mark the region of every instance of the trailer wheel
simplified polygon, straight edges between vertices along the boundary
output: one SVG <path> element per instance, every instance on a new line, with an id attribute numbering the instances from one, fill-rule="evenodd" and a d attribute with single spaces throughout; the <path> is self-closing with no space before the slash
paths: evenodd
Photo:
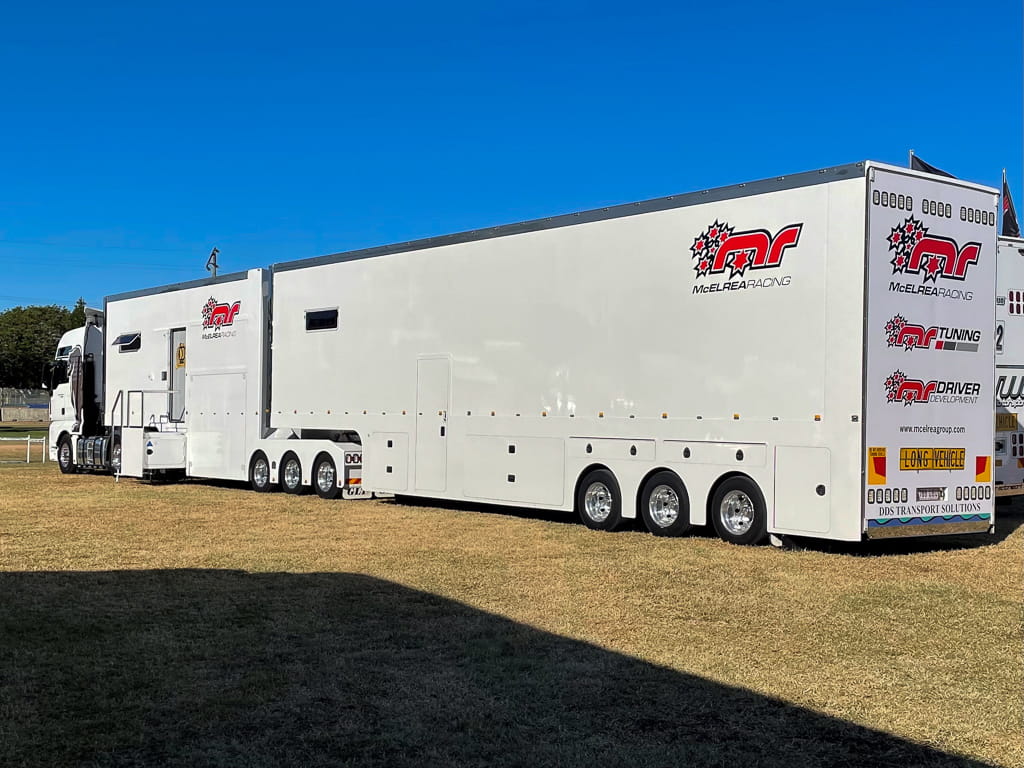
<path id="1" fill-rule="evenodd" d="M 683 484 L 675 473 L 666 470 L 658 472 L 648 479 L 642 490 L 640 500 L 640 512 L 647 530 L 655 536 L 681 536 L 691 528 L 689 520 L 689 499 Z"/>
<path id="2" fill-rule="evenodd" d="M 746 476 L 733 476 L 721 482 L 714 495 L 711 509 L 713 524 L 718 535 L 725 541 L 742 545 L 751 545 L 759 543 L 766 537 L 767 518 L 766 507 L 763 495 L 755 482 Z"/>
<path id="3" fill-rule="evenodd" d="M 329 455 L 323 454 L 317 457 L 313 467 L 313 485 L 318 497 L 325 499 L 335 499 L 340 495 L 341 489 L 338 485 L 338 477 L 334 461 Z"/>
<path id="4" fill-rule="evenodd" d="M 594 530 L 613 531 L 621 523 L 621 492 L 614 476 L 608 469 L 595 469 L 587 474 L 577 488 L 576 506 L 581 519 L 586 526 Z"/>
<path id="5" fill-rule="evenodd" d="M 296 454 L 288 452 L 282 459 L 280 466 L 280 486 L 283 492 L 297 495 L 303 493 L 301 464 Z"/>
<path id="6" fill-rule="evenodd" d="M 270 465 L 266 455 L 261 451 L 257 451 L 251 460 L 249 476 L 250 484 L 253 490 L 257 492 L 267 492 L 271 490 L 272 486 L 270 480 Z"/>
<path id="7" fill-rule="evenodd" d="M 110 463 L 112 474 L 119 475 L 121 471 L 122 455 L 122 447 L 119 439 L 111 445 L 111 454 Z"/>
<path id="8" fill-rule="evenodd" d="M 73 460 L 73 452 L 71 440 L 66 434 L 59 439 L 57 446 L 57 459 L 60 471 L 64 474 L 76 474 L 77 468 Z"/>

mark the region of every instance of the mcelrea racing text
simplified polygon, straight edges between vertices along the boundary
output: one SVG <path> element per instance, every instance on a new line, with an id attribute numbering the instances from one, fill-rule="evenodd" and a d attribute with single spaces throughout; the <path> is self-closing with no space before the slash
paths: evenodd
<path id="1" fill-rule="evenodd" d="M 892 292 L 926 295 L 957 300 L 969 301 L 973 301 L 973 291 L 967 291 L 959 289 L 925 284 L 913 284 L 891 281 L 888 289 Z"/>

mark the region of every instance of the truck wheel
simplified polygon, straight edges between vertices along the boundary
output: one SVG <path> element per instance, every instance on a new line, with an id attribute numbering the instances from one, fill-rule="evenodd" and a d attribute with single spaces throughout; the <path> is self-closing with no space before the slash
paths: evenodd
<path id="1" fill-rule="evenodd" d="M 713 498 L 711 512 L 714 528 L 721 539 L 735 544 L 746 545 L 759 544 L 766 536 L 766 506 L 763 495 L 755 482 L 744 476 L 735 476 L 727 479 L 720 484 Z"/>
<path id="2" fill-rule="evenodd" d="M 329 455 L 323 454 L 316 459 L 313 469 L 313 485 L 318 496 L 324 499 L 336 499 L 342 491 L 337 482 L 338 478 L 334 462 Z"/>
<path id="3" fill-rule="evenodd" d="M 258 451 L 254 455 L 251 461 L 249 476 L 250 484 L 253 490 L 257 492 L 267 492 L 271 490 L 272 486 L 270 480 L 270 465 L 266 456 L 262 451 Z"/>
<path id="4" fill-rule="evenodd" d="M 297 495 L 303 493 L 301 463 L 295 454 L 291 453 L 286 453 L 282 460 L 280 467 L 280 486 L 283 492 Z"/>
<path id="5" fill-rule="evenodd" d="M 691 528 L 689 520 L 689 502 L 687 493 L 680 479 L 672 471 L 661 471 L 652 476 L 644 485 L 640 499 L 640 509 L 642 518 L 648 531 L 656 536 L 681 536 Z"/>
<path id="6" fill-rule="evenodd" d="M 77 468 L 73 460 L 73 453 L 71 439 L 65 435 L 59 439 L 57 447 L 57 459 L 60 470 L 63 474 L 76 474 Z"/>
<path id="7" fill-rule="evenodd" d="M 121 471 L 122 455 L 122 449 L 120 441 L 112 443 L 110 464 L 112 473 L 116 475 L 119 475 Z"/>
<path id="8" fill-rule="evenodd" d="M 612 531 L 621 523 L 621 493 L 614 475 L 606 469 L 596 469 L 587 474 L 577 489 L 576 506 L 582 522 L 589 528 L 595 530 Z"/>

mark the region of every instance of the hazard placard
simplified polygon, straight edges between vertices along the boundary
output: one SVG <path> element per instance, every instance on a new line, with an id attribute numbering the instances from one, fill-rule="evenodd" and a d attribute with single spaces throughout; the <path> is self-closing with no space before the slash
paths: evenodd
<path id="1" fill-rule="evenodd" d="M 887 470 L 886 463 L 886 447 L 869 447 L 868 452 L 867 471 L 868 485 L 885 485 Z"/>

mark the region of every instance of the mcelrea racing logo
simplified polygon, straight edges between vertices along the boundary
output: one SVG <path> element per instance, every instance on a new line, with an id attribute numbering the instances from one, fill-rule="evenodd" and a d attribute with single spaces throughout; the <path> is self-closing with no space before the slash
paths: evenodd
<path id="1" fill-rule="evenodd" d="M 201 339 L 223 339 L 238 335 L 236 330 L 226 330 L 228 326 L 232 326 L 236 316 L 240 309 L 240 301 L 236 301 L 230 304 L 226 303 L 218 303 L 215 298 L 211 297 L 202 307 L 203 327 L 205 332 L 201 334 Z"/>
<path id="2" fill-rule="evenodd" d="M 888 403 L 903 402 L 906 407 L 916 403 L 940 402 L 949 403 L 976 403 L 980 392 L 981 383 L 968 381 L 925 381 L 907 378 L 903 371 L 897 370 L 884 381 Z"/>
<path id="3" fill-rule="evenodd" d="M 728 269 L 727 281 L 745 277 L 747 272 L 780 267 L 785 250 L 798 245 L 803 223 L 787 225 L 773 236 L 766 230 L 759 229 L 736 232 L 728 223 L 716 221 L 696 238 L 690 248 L 697 278 L 725 275 Z M 694 287 L 694 293 L 789 284 L 789 276 L 779 278 L 775 277 L 755 278 L 751 275 L 751 279 L 720 284 L 698 285 Z"/>
<path id="4" fill-rule="evenodd" d="M 889 244 L 889 251 L 894 252 L 892 260 L 893 274 L 923 274 L 923 282 L 931 281 L 934 285 L 939 277 L 952 280 L 965 281 L 968 267 L 978 262 L 980 254 L 981 244 L 977 242 L 966 243 L 961 249 L 953 239 L 929 234 L 929 229 L 912 215 L 891 230 L 891 234 L 886 239 Z"/>
<path id="5" fill-rule="evenodd" d="M 926 327 L 922 325 L 911 324 L 901 315 L 897 314 L 885 324 L 885 331 L 889 348 L 901 346 L 908 351 L 916 348 L 941 350 L 974 352 L 978 351 L 982 331 L 975 329 L 934 326 Z"/>
<path id="6" fill-rule="evenodd" d="M 240 309 L 240 302 L 236 300 L 233 304 L 219 303 L 212 297 L 205 304 L 202 309 L 203 323 L 203 328 L 210 329 L 219 329 L 222 327 L 232 325 L 235 317 Z"/>

